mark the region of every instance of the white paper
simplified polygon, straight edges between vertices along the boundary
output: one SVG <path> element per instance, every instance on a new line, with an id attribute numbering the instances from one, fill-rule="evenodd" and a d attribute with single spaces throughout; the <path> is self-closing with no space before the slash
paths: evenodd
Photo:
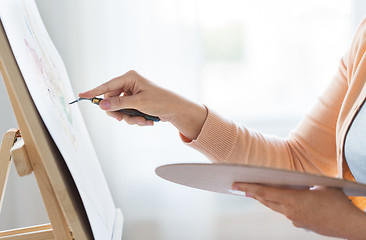
<path id="1" fill-rule="evenodd" d="M 75 99 L 67 73 L 63 62 L 52 42 L 41 19 L 34 0 L 0 0 L 0 17 L 20 69 L 33 100 L 44 122 L 61 153 L 70 171 L 75 182 L 86 210 L 95 239 L 105 240 L 112 238 L 114 219 L 116 208 L 86 128 L 79 109 L 77 105 L 71 105 L 67 103 Z"/>

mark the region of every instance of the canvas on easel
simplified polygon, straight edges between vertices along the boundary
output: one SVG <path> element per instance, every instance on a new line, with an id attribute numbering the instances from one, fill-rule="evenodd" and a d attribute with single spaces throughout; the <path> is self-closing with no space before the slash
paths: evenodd
<path id="1" fill-rule="evenodd" d="M 33 171 L 40 189 L 49 218 L 52 223 L 53 233 L 56 239 L 72 239 L 71 236 L 75 236 L 75 239 L 90 239 L 92 236 L 91 230 L 86 215 L 76 188 L 72 181 L 69 180 L 70 176 L 59 152 L 43 123 L 27 89 L 12 52 L 2 25 L 0 23 L 0 65 L 1 73 L 5 83 L 19 127 L 22 131 L 21 135 L 26 145 L 26 151 L 32 166 Z M 10 150 L 13 146 L 17 137 L 15 131 L 9 130 L 2 139 L 0 155 L 0 165 L 1 169 L 0 174 L 1 202 L 5 190 L 8 174 L 10 167 Z M 12 231 L 3 231 L 0 235 L 0 239 L 7 239 L 8 236 L 18 235 L 18 230 Z M 62 202 L 58 196 L 63 196 Z M 33 228 L 27 230 L 32 233 Z M 28 237 L 28 233 L 24 236 Z"/>
<path id="2" fill-rule="evenodd" d="M 77 106 L 71 108 L 67 103 L 75 97 L 62 60 L 49 37 L 33 0 L 0 0 L 0 15 L 2 26 L 0 52 L 2 73 L 31 163 L 33 165 L 44 167 L 44 172 L 47 176 L 57 201 L 61 208 L 70 228 L 76 228 L 75 239 L 86 239 L 91 236 L 88 230 L 89 223 L 95 239 L 112 239 L 114 230 L 120 228 L 115 226 L 116 215 L 121 225 L 121 214 L 117 211 L 80 112 Z M 82 210 L 78 209 L 81 203 L 87 217 L 87 224 Z M 37 179 L 37 169 L 33 168 L 35 174 Z M 82 232 L 78 238 L 76 232 Z M 48 214 L 47 204 L 45 203 Z"/>

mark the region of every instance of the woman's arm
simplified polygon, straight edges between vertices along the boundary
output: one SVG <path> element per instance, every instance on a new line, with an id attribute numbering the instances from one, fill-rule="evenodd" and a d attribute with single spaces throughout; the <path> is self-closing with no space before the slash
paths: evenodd
<path id="1" fill-rule="evenodd" d="M 238 125 L 231 121 L 224 118 L 207 108 L 154 84 L 134 71 L 130 71 L 95 88 L 79 95 L 81 97 L 89 98 L 104 94 L 105 100 L 100 103 L 100 107 L 109 115 L 119 120 L 124 120 L 128 123 L 143 126 L 153 125 L 153 121 L 148 121 L 141 117 L 132 117 L 115 111 L 124 108 L 133 108 L 150 115 L 158 116 L 161 120 L 170 122 L 181 132 L 183 140 L 189 145 L 206 155 L 212 162 L 223 162 L 256 165 L 324 174 L 333 176 L 337 173 L 336 164 L 335 133 L 337 117 L 347 87 L 345 83 L 345 66 L 342 61 L 337 74 L 331 84 L 310 113 L 304 119 L 289 138 L 280 138 L 273 136 L 268 136 L 247 127 Z"/>
<path id="2" fill-rule="evenodd" d="M 222 117 L 209 109 L 207 118 L 198 139 L 187 144 L 202 152 L 214 162 L 220 162 L 244 164 L 256 165 L 323 174 L 331 176 L 337 176 L 336 135 L 336 128 L 338 115 L 347 89 L 346 64 L 341 60 L 338 71 L 328 87 L 319 99 L 309 114 L 308 113 L 293 132 L 286 138 L 281 138 L 264 134 L 248 127 L 238 125 Z"/>
<path id="3" fill-rule="evenodd" d="M 163 121 L 167 121 L 173 124 L 183 135 L 192 140 L 196 139 L 200 132 L 207 116 L 207 109 L 203 106 L 188 100 L 166 89 L 159 87 L 140 75 L 135 71 L 130 71 L 119 77 L 113 79 L 95 88 L 84 93 L 80 93 L 78 97 L 91 98 L 103 94 L 105 99 L 100 103 L 100 107 L 107 112 L 108 115 L 115 118 L 120 121 L 124 120 L 129 124 L 136 124 L 142 126 L 154 125 L 153 121 L 144 119 L 143 117 L 134 117 L 115 111 L 124 108 L 133 108 L 150 115 L 158 116 Z"/>

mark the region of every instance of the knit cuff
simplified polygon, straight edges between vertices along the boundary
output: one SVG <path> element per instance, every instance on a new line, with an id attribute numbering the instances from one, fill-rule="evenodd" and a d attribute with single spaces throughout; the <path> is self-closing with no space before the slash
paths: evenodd
<path id="1" fill-rule="evenodd" d="M 208 114 L 205 122 L 199 135 L 196 140 L 190 140 L 180 133 L 181 139 L 189 146 L 199 151 L 209 158 L 212 162 L 223 162 L 227 160 L 231 153 L 234 147 L 238 134 L 238 130 L 236 124 L 229 120 L 225 119 L 218 115 L 214 112 L 207 108 L 208 110 Z"/>

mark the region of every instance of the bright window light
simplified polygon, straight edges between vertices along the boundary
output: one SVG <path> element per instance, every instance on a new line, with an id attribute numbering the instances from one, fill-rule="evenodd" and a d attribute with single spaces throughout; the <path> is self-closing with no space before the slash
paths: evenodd
<path id="1" fill-rule="evenodd" d="M 216 110 L 224 115 L 238 119 L 249 119 L 253 121 L 264 118 L 268 120 L 287 118 L 300 118 L 308 111 L 336 72 L 341 57 L 346 51 L 351 39 L 350 20 L 351 0 L 328 1 L 324 0 L 262 0 L 258 1 L 246 0 L 200 0 L 198 12 L 203 51 L 202 86 L 203 101 Z"/>

